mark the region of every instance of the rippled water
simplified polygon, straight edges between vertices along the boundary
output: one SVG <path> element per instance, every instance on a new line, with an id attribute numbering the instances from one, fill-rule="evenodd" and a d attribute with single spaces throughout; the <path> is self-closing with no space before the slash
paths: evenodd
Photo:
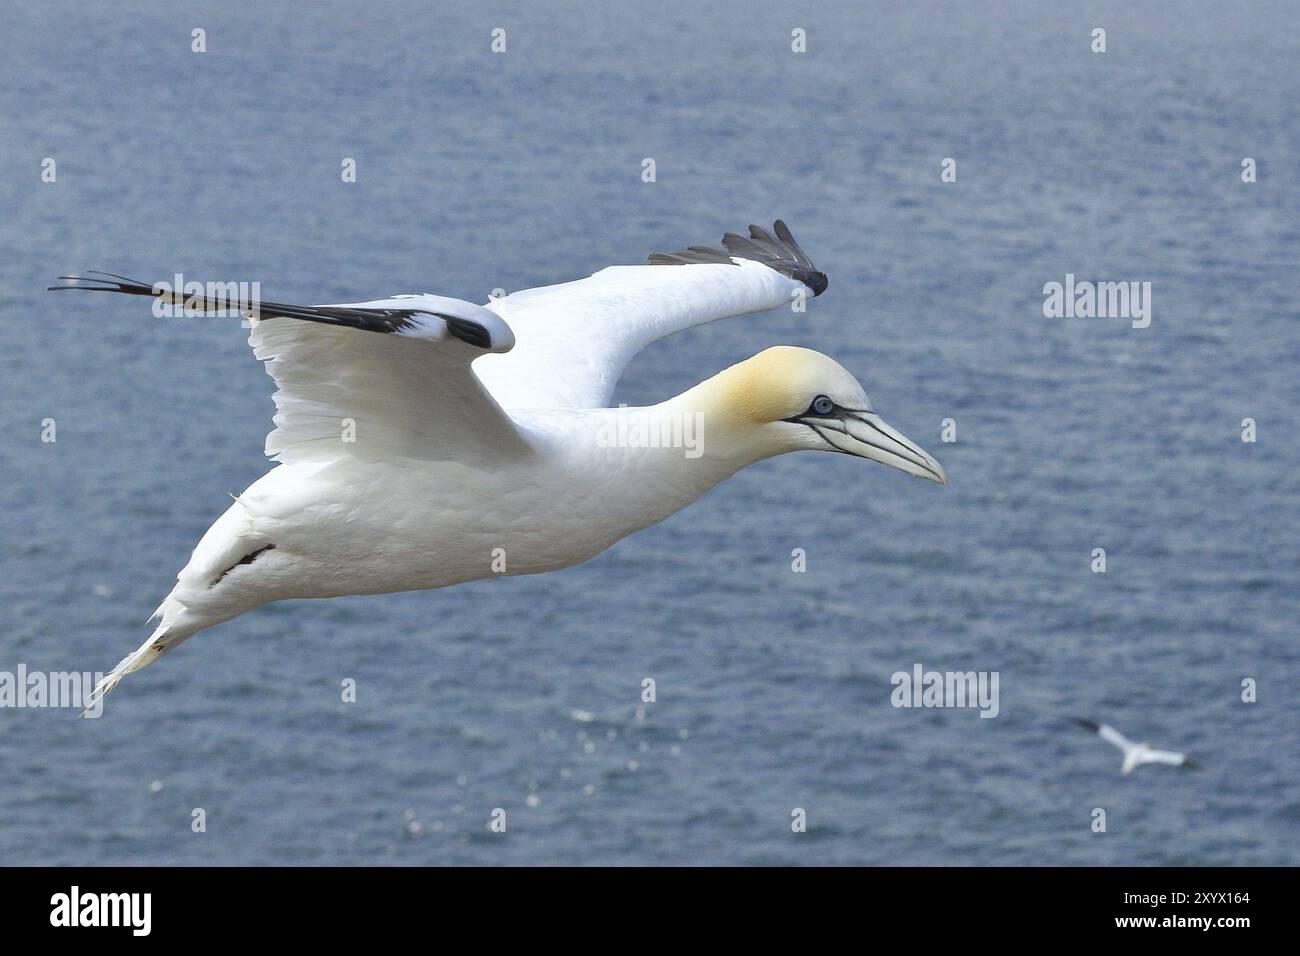
<path id="1" fill-rule="evenodd" d="M 619 400 L 655 402 L 772 343 L 819 347 L 857 373 L 887 419 L 939 455 L 953 480 L 947 490 L 841 456 L 789 456 L 750 468 L 685 512 L 574 570 L 424 593 L 270 606 L 208 632 L 122 686 L 100 720 L 78 721 L 66 710 L 0 710 L 0 861 L 7 863 L 1299 863 L 1300 783 L 1296 716 L 1300 480 L 1297 476 L 1298 48 L 1289 5 L 1180 4 L 1166 12 L 1044 4 L 875 6 L 663 3 L 619 12 L 586 5 L 309 4 L 252 6 L 119 3 L 89 10 L 57 1 L 8 11 L 0 68 L 0 466 L 0 670 L 104 669 L 144 638 L 149 614 L 209 522 L 262 470 L 271 391 L 235 320 L 158 321 L 140 301 L 50 296 L 42 288 L 66 270 L 259 278 L 269 299 L 337 301 L 418 288 L 469 298 L 570 278 L 781 215 L 832 281 L 805 316 L 782 312 L 716 324 L 655 345 L 628 371 Z M 999 671 L 1001 714 L 892 708 L 890 675 L 918 662 L 932 669 Z M 1152 282 L 1153 322 L 1042 318 L 1042 286 L 1066 277 Z M 1197 775 L 1154 766 L 1122 779 L 1117 752 L 1067 723 L 1075 714 L 1111 721 L 1133 737 L 1193 752 L 1207 768 Z M 1108 53 L 1088 52 L 1094 26 L 1108 29 Z M 809 53 L 790 53 L 791 28 L 807 29 Z M 340 182 L 342 156 L 357 158 L 359 182 Z M 642 678 L 656 678 L 658 701 L 640 708 Z M 509 813 L 504 837 L 485 827 L 495 807 Z M 1108 833 L 1089 832 L 1092 808 L 1108 810 Z M 939 183 L 942 158 L 958 160 L 958 182 Z M 339 702 L 342 678 L 357 679 L 358 702 Z M 1258 160 L 1259 182 L 1240 182 L 1244 156 Z M 507 54 L 488 50 L 496 26 L 507 28 Z M 1244 677 L 1258 681 L 1258 703 L 1239 701 Z M 207 30 L 207 54 L 190 52 L 192 28 Z M 1088 569 L 1095 547 L 1108 550 L 1107 574 Z M 790 833 L 794 807 L 808 812 L 808 833 Z M 57 183 L 40 182 L 42 158 L 56 158 Z M 791 549 L 807 550 L 808 572 L 791 573 Z M 642 158 L 656 159 L 657 183 L 640 182 Z M 1258 422 L 1257 443 L 1239 440 L 1244 417 Z M 57 421 L 57 443 L 39 441 L 44 418 Z M 957 443 L 940 441 L 942 419 L 957 421 Z M 207 811 L 207 833 L 190 832 L 195 807 Z"/>

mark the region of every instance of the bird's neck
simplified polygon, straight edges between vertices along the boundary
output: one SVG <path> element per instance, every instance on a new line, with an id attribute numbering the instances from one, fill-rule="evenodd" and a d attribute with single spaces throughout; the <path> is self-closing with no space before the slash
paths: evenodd
<path id="1" fill-rule="evenodd" d="M 756 447 L 707 405 L 689 399 L 686 394 L 657 405 L 641 407 L 620 407 L 600 410 L 597 443 L 601 448 L 626 453 L 617 456 L 629 466 L 635 464 L 630 473 L 685 481 L 692 484 L 703 482 L 709 487 L 769 454 Z"/>
<path id="2" fill-rule="evenodd" d="M 670 428 L 691 434 L 694 443 L 690 451 L 692 458 L 705 462 L 707 468 L 716 474 L 718 481 L 753 463 L 779 453 L 782 449 L 773 448 L 763 440 L 762 433 L 754 427 L 745 398 L 745 384 L 729 369 L 658 405 L 642 410 L 662 428 Z"/>
<path id="3" fill-rule="evenodd" d="M 681 509 L 746 466 L 772 453 L 757 447 L 717 403 L 711 389 L 698 387 L 655 406 L 609 408 L 596 411 L 598 426 L 595 440 L 598 481 L 608 489 L 620 512 L 633 526 L 624 533 L 658 522 Z"/>

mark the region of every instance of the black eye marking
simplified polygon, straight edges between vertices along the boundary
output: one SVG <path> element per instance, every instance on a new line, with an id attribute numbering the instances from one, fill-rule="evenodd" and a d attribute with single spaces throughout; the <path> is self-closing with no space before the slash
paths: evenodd
<path id="1" fill-rule="evenodd" d="M 829 415 L 835 409 L 835 404 L 826 395 L 822 395 L 815 398 L 810 407 L 811 412 L 821 416 Z"/>

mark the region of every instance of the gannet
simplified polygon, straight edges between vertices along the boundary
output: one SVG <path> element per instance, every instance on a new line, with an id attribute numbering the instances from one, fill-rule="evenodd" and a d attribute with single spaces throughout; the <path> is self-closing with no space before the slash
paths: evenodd
<path id="1" fill-rule="evenodd" d="M 1098 735 L 1102 739 L 1119 748 L 1123 754 L 1122 774 L 1126 775 L 1132 772 L 1138 766 L 1149 763 L 1161 763 L 1179 766 L 1189 769 L 1201 769 L 1202 766 L 1182 753 L 1152 749 L 1148 743 L 1134 743 L 1126 738 L 1111 726 L 1077 718 L 1075 722 Z"/>
<path id="2" fill-rule="evenodd" d="M 587 278 L 509 294 L 481 305 L 425 292 L 351 304 L 303 306 L 257 301 L 247 312 L 250 345 L 274 381 L 276 414 L 264 451 L 279 464 L 247 488 L 201 538 L 171 591 L 150 619 L 159 621 L 149 638 L 96 685 L 89 703 L 198 632 L 275 600 L 436 589 L 491 576 L 541 573 L 585 562 L 626 536 L 670 517 L 741 468 L 771 456 L 801 450 L 836 452 L 881 462 L 910 475 L 947 484 L 941 464 L 882 419 L 853 375 L 825 354 L 788 345 L 770 348 L 663 402 L 648 407 L 608 408 L 621 373 L 635 354 L 657 339 L 724 317 L 769 310 L 826 290 L 827 282 L 779 219 L 771 231 L 752 225 L 748 237 L 727 233 L 720 249 L 704 246 L 650 256 L 648 265 L 608 267 Z M 51 289 L 124 293 L 184 306 L 186 294 L 94 271 Z M 190 295 L 188 312 L 224 315 L 228 301 Z M 691 449 L 677 439 L 693 428 Z"/>

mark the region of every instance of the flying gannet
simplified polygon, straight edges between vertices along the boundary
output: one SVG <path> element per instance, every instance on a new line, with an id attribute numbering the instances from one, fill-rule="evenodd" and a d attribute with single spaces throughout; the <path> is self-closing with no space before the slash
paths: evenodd
<path id="1" fill-rule="evenodd" d="M 354 304 L 303 306 L 258 302 L 248 312 L 251 347 L 276 383 L 274 428 L 265 441 L 265 453 L 280 464 L 250 486 L 206 532 L 155 614 L 156 631 L 97 685 L 90 702 L 199 631 L 272 601 L 440 588 L 498 574 L 531 574 L 569 567 L 594 557 L 627 535 L 664 520 L 743 467 L 778 454 L 807 449 L 856 455 L 946 485 L 941 464 L 879 417 L 858 381 L 835 361 L 815 351 L 787 346 L 770 348 L 655 406 L 607 408 L 620 374 L 638 352 L 657 339 L 715 319 L 772 309 L 828 286 L 781 220 L 771 231 L 751 225 L 749 237 L 727 233 L 721 250 L 698 245 L 680 253 L 651 255 L 648 265 L 608 267 L 585 279 L 517 292 L 481 305 L 434 294 L 405 295 Z M 53 288 L 122 293 L 185 305 L 183 293 L 98 271 Z M 187 303 L 196 312 L 223 312 L 229 304 L 203 297 Z M 693 450 L 676 440 L 694 422 Z"/>
<path id="2" fill-rule="evenodd" d="M 1201 769 L 1202 766 L 1182 753 L 1152 749 L 1148 743 L 1133 743 L 1109 725 L 1076 718 L 1075 722 L 1121 750 L 1123 754 L 1122 774 L 1127 775 L 1140 765 L 1151 763 L 1160 763 L 1183 767 L 1187 769 Z"/>

